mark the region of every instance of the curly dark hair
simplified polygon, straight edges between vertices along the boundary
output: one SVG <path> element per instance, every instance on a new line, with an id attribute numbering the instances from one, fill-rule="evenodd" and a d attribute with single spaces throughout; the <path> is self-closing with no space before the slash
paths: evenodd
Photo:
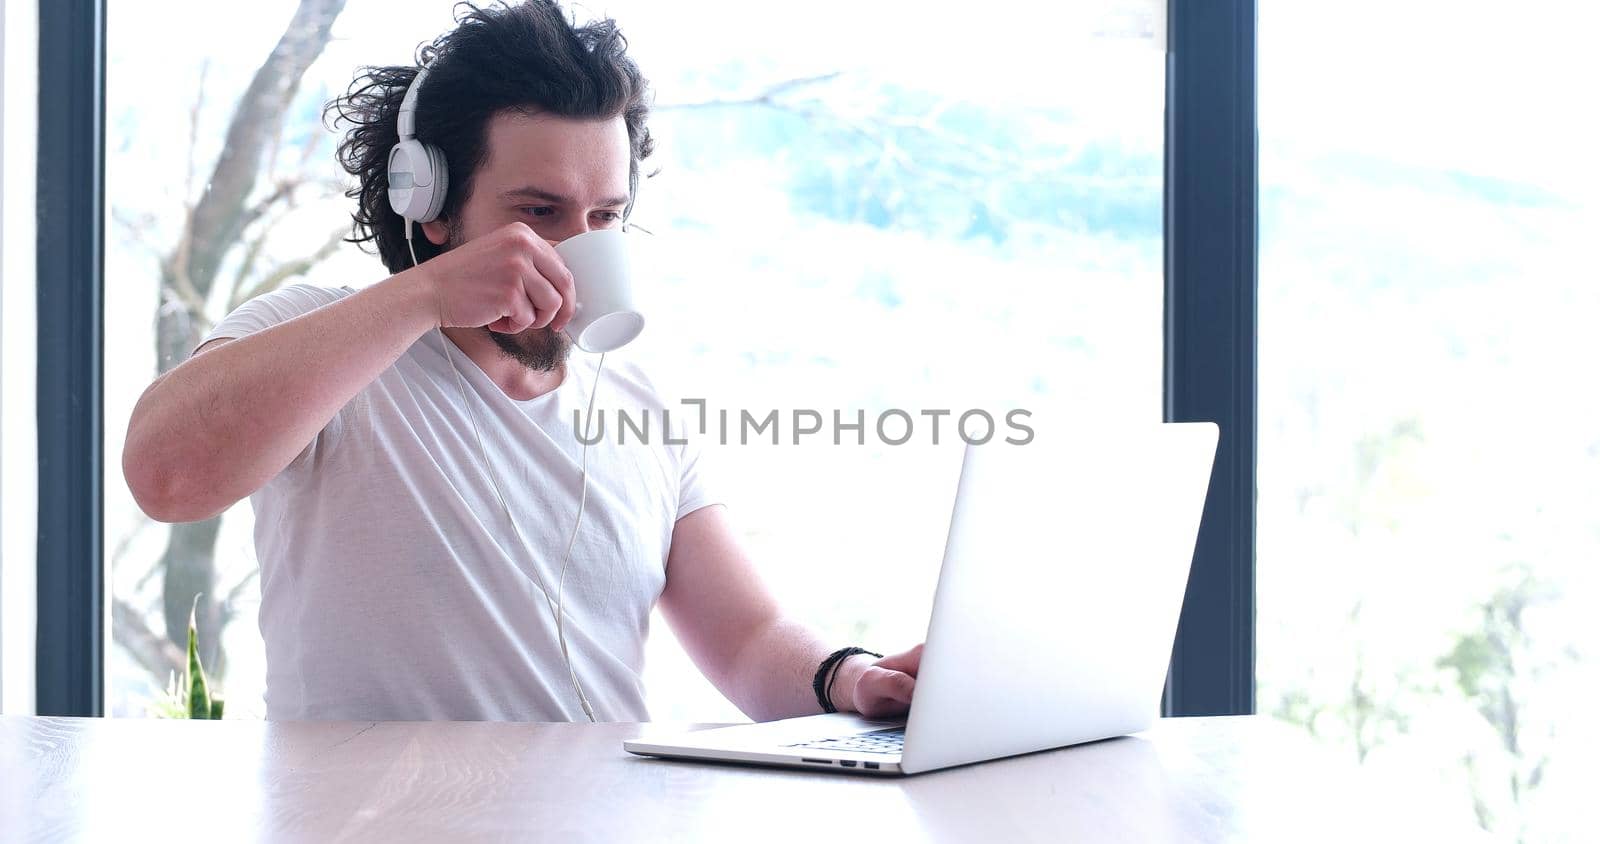
<path id="1" fill-rule="evenodd" d="M 497 4 L 486 9 L 467 2 L 456 4 L 457 28 L 418 48 L 418 65 L 427 64 L 430 73 L 417 98 L 416 121 L 418 140 L 442 149 L 450 177 L 442 217 L 455 217 L 471 193 L 474 173 L 487 160 L 486 129 L 490 117 L 507 110 L 583 119 L 623 117 L 630 141 L 629 202 L 622 214 L 626 220 L 638 188 L 640 162 L 654 151 L 654 143 L 646 124 L 649 108 L 645 98 L 648 84 L 626 52 L 627 43 L 613 19 L 598 20 L 580 26 L 566 18 L 555 0 L 529 0 L 515 5 Z M 410 266 L 402 219 L 392 210 L 387 197 L 387 157 L 398 140 L 397 111 L 420 66 L 368 66 L 354 79 L 345 95 L 326 103 L 323 120 L 333 132 L 350 125 L 336 152 L 342 167 L 359 181 L 345 195 L 358 199 L 349 243 L 375 242 L 378 255 L 389 270 L 398 273 Z M 414 244 L 422 262 L 444 251 L 419 235 Z"/>

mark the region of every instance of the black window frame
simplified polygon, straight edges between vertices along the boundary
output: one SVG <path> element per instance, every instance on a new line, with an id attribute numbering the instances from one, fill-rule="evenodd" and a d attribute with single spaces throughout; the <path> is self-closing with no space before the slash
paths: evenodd
<path id="1" fill-rule="evenodd" d="M 37 403 L 38 509 L 37 540 L 36 713 L 43 715 L 99 716 L 104 710 L 103 424 L 102 401 L 103 331 L 103 209 L 105 21 L 104 0 L 54 0 L 39 3 L 39 75 L 37 171 Z"/>
<path id="2" fill-rule="evenodd" d="M 1255 557 L 1257 350 L 1257 197 L 1256 0 L 1169 0 L 1166 143 L 1164 416 L 1167 421 L 1215 421 L 1220 427 L 1220 441 L 1161 709 L 1168 716 L 1249 714 L 1255 712 Z"/>
<path id="3" fill-rule="evenodd" d="M 1254 712 L 1257 201 L 1255 0 L 1168 0 L 1165 190 L 1164 418 L 1170 421 L 1210 420 L 1220 424 L 1221 440 L 1161 709 L 1165 715 L 1241 714 Z M 103 417 L 102 413 L 105 0 L 54 0 L 39 4 L 38 225 L 38 567 L 37 712 L 50 715 L 102 715 L 104 707 Z"/>

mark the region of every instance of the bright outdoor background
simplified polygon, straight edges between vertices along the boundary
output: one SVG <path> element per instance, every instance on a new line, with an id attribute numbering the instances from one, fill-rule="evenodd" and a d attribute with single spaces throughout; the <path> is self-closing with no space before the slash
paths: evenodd
<path id="1" fill-rule="evenodd" d="M 1500 840 L 1575 838 L 1596 735 L 1582 714 L 1598 690 L 1592 621 L 1600 529 L 1600 400 L 1587 382 L 1600 278 L 1579 252 L 1597 233 L 1592 57 L 1585 44 L 1597 14 L 1581 2 L 1490 4 L 1361 1 L 1334 9 L 1286 0 L 1260 0 L 1261 241 L 1258 627 L 1259 710 L 1296 724 L 1415 797 L 1418 811 L 1472 820 Z M 1137 0 L 1066 4 L 819 3 L 788 11 L 733 2 L 653 3 L 636 0 L 573 7 L 617 17 L 656 93 L 658 150 L 636 212 L 660 257 L 645 336 L 626 351 L 676 392 L 720 408 L 837 410 L 1031 408 L 1038 420 L 1081 414 L 1154 417 L 1160 411 L 1163 3 Z M 447 2 L 281 0 L 230 5 L 226 22 L 184 23 L 192 3 L 109 4 L 106 451 L 107 561 L 113 593 L 108 710 L 141 717 L 169 675 L 194 593 L 203 592 L 200 631 L 235 717 L 261 717 L 263 671 L 248 503 L 212 522 L 173 528 L 143 519 L 120 478 L 121 443 L 131 405 L 158 369 L 157 342 L 180 346 L 249 295 L 291 281 L 362 287 L 385 276 L 375 259 L 340 243 L 349 207 L 319 110 L 363 64 L 399 63 L 452 23 Z M 716 449 L 719 484 L 767 578 L 828 640 L 896 650 L 921 639 L 960 455 L 949 431 L 940 444 L 751 446 Z M 194 276 L 188 209 L 201 208 L 241 96 L 298 8 L 344 6 L 264 146 L 253 188 L 230 206 L 247 224 L 208 245 L 220 258 Z M 659 621 L 646 675 L 655 718 L 710 721 L 741 717 L 695 672 Z"/>
<path id="2" fill-rule="evenodd" d="M 1575 840 L 1592 835 L 1592 822 L 1578 815 L 1596 778 L 1597 581 L 1600 559 L 1600 400 L 1590 371 L 1600 356 L 1600 276 L 1592 256 L 1600 231 L 1594 53 L 1587 42 L 1600 20 L 1592 4 L 1548 0 L 1511 4 L 1363 0 L 1331 6 L 1284 0 L 1261 0 L 1259 11 L 1260 170 L 1258 696 L 1260 711 L 1303 725 L 1428 810 L 1468 816 L 1503 840 Z"/>

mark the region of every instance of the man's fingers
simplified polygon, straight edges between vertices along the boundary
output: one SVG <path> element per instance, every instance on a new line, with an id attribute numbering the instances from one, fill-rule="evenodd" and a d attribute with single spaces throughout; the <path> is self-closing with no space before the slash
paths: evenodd
<path id="1" fill-rule="evenodd" d="M 519 333 L 534 324 L 537 317 L 534 305 L 524 297 L 514 297 L 509 310 L 504 319 L 509 327 L 508 333 Z"/>
<path id="2" fill-rule="evenodd" d="M 562 308 L 564 297 L 549 283 L 542 277 L 534 277 L 525 280 L 524 285 L 527 297 L 531 303 L 534 316 L 530 323 L 531 327 L 541 328 L 550 324 Z"/>
<path id="3" fill-rule="evenodd" d="M 510 317 L 506 317 L 496 322 L 504 327 L 498 328 L 490 326 L 490 330 L 498 333 L 512 335 L 519 334 L 528 327 L 526 323 L 519 323 Z"/>
<path id="4" fill-rule="evenodd" d="M 558 311 L 562 309 L 565 301 L 572 299 L 572 276 L 560 257 L 546 240 L 547 247 L 531 250 L 534 267 L 541 279 L 528 279 L 527 287 L 531 298 L 538 307 L 542 315 L 559 316 Z M 535 296 L 535 288 L 541 288 L 539 295 Z"/>
<path id="5" fill-rule="evenodd" d="M 907 651 L 887 656 L 877 661 L 875 665 L 884 668 L 907 673 L 914 677 L 918 672 L 924 644 L 919 644 Z"/>
<path id="6" fill-rule="evenodd" d="M 530 309 L 522 316 L 504 316 L 485 326 L 490 331 L 503 334 L 517 334 L 527 329 L 532 318 Z"/>
<path id="7" fill-rule="evenodd" d="M 550 324 L 551 329 L 558 331 L 564 329 L 574 316 L 575 306 L 575 287 L 570 275 L 564 275 L 551 279 L 551 284 L 560 298 L 560 306 Z"/>
<path id="8" fill-rule="evenodd" d="M 890 688 L 894 698 L 907 704 L 911 702 L 915 686 L 915 679 L 912 675 L 897 671 L 890 680 Z"/>
<path id="9" fill-rule="evenodd" d="M 873 718 L 892 717 L 904 715 L 910 707 L 915 687 L 915 678 L 902 672 L 873 667 L 862 674 L 857 690 L 857 708 L 864 717 Z"/>
<path id="10" fill-rule="evenodd" d="M 915 678 L 907 673 L 883 668 L 879 666 L 872 666 L 864 672 L 860 681 L 866 693 L 875 697 L 910 704 L 915 686 Z"/>

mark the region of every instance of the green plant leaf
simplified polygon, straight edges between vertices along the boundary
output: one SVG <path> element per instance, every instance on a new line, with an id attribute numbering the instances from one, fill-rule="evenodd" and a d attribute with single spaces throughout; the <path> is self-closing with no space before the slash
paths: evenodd
<path id="1" fill-rule="evenodd" d="M 188 651 L 187 670 L 189 675 L 187 686 L 189 691 L 188 700 L 188 711 L 190 719 L 209 719 L 212 708 L 211 696 L 198 652 L 197 643 L 196 610 L 200 595 L 196 594 L 191 610 L 188 629 Z"/>

